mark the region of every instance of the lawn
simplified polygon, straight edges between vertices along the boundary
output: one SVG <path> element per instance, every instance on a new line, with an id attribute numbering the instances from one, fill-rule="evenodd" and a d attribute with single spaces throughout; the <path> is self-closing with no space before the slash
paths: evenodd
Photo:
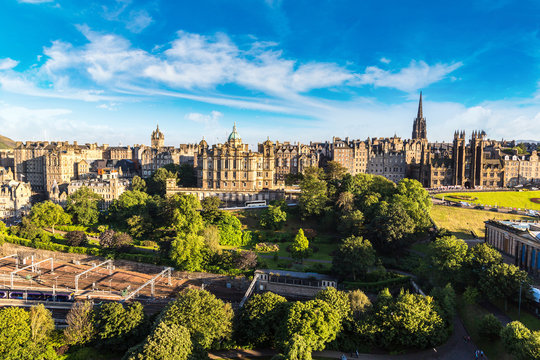
<path id="1" fill-rule="evenodd" d="M 485 227 L 484 222 L 491 219 L 504 220 L 519 220 L 521 219 L 530 220 L 530 217 L 511 214 L 505 214 L 482 210 L 469 209 L 449 206 L 437 205 L 433 205 L 431 212 L 431 216 L 433 220 L 438 227 L 447 229 L 453 233 L 456 237 L 464 239 L 472 239 L 473 237 L 470 231 L 474 231 L 479 237 L 484 237 Z"/>
<path id="2" fill-rule="evenodd" d="M 503 344 L 501 340 L 491 341 L 486 340 L 479 336 L 478 331 L 478 320 L 483 316 L 489 313 L 486 309 L 477 304 L 464 304 L 461 298 L 458 301 L 458 312 L 462 321 L 473 342 L 477 345 L 478 348 L 483 350 L 489 359 L 494 360 L 509 360 L 513 358 L 505 352 Z"/>
<path id="3" fill-rule="evenodd" d="M 540 210 L 540 203 L 535 203 L 530 200 L 533 198 L 540 198 L 540 191 L 504 191 L 500 192 L 470 192 L 437 194 L 435 197 L 439 199 L 444 198 L 446 200 L 458 202 L 463 201 L 470 203 L 493 206 L 513 208 L 528 209 Z"/>

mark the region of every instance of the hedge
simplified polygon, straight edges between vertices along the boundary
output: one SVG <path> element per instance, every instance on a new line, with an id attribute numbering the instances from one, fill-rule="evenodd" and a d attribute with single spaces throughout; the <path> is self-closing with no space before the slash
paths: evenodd
<path id="1" fill-rule="evenodd" d="M 401 286 L 409 284 L 411 277 L 409 276 L 397 274 L 397 277 L 390 279 L 374 282 L 347 281 L 343 282 L 343 286 L 348 290 L 360 289 L 366 291 L 377 292 L 385 288 L 392 288 Z"/>
<path id="2" fill-rule="evenodd" d="M 159 264 L 163 262 L 163 259 L 153 254 L 129 253 L 116 253 L 112 250 L 89 247 L 75 247 L 62 244 L 52 243 L 36 242 L 13 235 L 5 235 L 5 241 L 10 243 L 43 250 L 55 251 L 67 253 L 71 253 L 105 257 L 113 255 L 112 256 L 117 259 L 121 259 L 141 262 L 153 264 Z"/>

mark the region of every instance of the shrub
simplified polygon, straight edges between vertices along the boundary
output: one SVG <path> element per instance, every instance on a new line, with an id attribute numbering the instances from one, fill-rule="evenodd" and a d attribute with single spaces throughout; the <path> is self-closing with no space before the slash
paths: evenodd
<path id="1" fill-rule="evenodd" d="M 503 327 L 500 321 L 492 314 L 485 314 L 478 322 L 478 329 L 479 335 L 489 340 L 494 340 L 498 338 L 501 331 Z"/>
<path id="2" fill-rule="evenodd" d="M 155 241 L 147 240 L 143 240 L 141 243 L 142 246 L 149 247 L 157 247 L 157 243 Z"/>
<path id="3" fill-rule="evenodd" d="M 255 250 L 259 252 L 278 252 L 279 250 L 279 246 L 278 244 L 268 243 L 259 243 L 255 245 Z"/>
<path id="4" fill-rule="evenodd" d="M 65 234 L 65 238 L 66 242 L 69 246 L 83 246 L 87 245 L 88 241 L 87 237 L 84 231 L 76 230 L 72 231 L 70 231 Z"/>

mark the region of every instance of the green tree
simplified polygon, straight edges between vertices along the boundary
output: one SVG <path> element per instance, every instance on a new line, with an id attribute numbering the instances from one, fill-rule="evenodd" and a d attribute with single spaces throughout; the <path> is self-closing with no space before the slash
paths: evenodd
<path id="1" fill-rule="evenodd" d="M 222 211 L 218 209 L 221 205 L 221 199 L 217 196 L 210 196 L 204 198 L 201 202 L 202 209 L 201 214 L 204 220 L 213 223 L 220 215 Z"/>
<path id="2" fill-rule="evenodd" d="M 79 189 L 67 197 L 66 206 L 67 212 L 72 215 L 74 222 L 86 226 L 92 226 L 98 222 L 99 215 L 99 211 L 98 207 L 102 197 L 94 192 L 86 186 L 84 186 Z"/>
<path id="3" fill-rule="evenodd" d="M 467 245 L 464 241 L 453 236 L 450 236 L 437 239 L 429 245 L 429 255 L 428 253 L 429 271 L 435 283 L 440 284 L 444 284 L 448 278 L 455 279 L 461 279 L 463 267 L 467 265 L 470 259 Z"/>
<path id="4" fill-rule="evenodd" d="M 143 343 L 132 349 L 128 353 L 127 360 L 187 360 L 191 355 L 193 348 L 189 332 L 184 326 L 179 325 L 172 323 L 168 323 L 160 322 L 154 330 L 146 339 Z"/>
<path id="5" fill-rule="evenodd" d="M 336 205 L 344 212 L 349 212 L 353 210 L 354 206 L 354 201 L 355 199 L 354 194 L 349 191 L 342 191 L 338 196 L 338 200 L 337 198 Z"/>
<path id="6" fill-rule="evenodd" d="M 180 185 L 184 187 L 193 187 L 197 186 L 197 182 L 196 173 L 194 167 L 190 164 L 185 163 L 181 165 L 180 166 L 178 172 L 178 177 Z"/>
<path id="7" fill-rule="evenodd" d="M 157 169 L 147 181 L 147 192 L 153 195 L 165 196 L 166 192 L 166 185 L 167 179 L 175 179 L 175 183 L 177 178 L 177 173 L 168 170 L 164 167 Z"/>
<path id="8" fill-rule="evenodd" d="M 465 290 L 462 296 L 463 299 L 465 303 L 469 304 L 473 304 L 477 303 L 480 296 L 480 293 L 476 287 L 468 286 Z"/>
<path id="9" fill-rule="evenodd" d="M 333 263 L 332 265 L 334 272 L 345 278 L 352 276 L 353 280 L 357 280 L 357 276 L 363 276 L 369 267 L 373 266 L 375 262 L 375 251 L 369 241 L 360 237 L 352 236 L 343 240 L 339 246 L 336 254 L 333 258 Z"/>
<path id="10" fill-rule="evenodd" d="M 55 328 L 54 321 L 51 312 L 45 308 L 46 307 L 42 304 L 30 307 L 29 319 L 31 331 L 31 339 L 34 344 L 43 344 L 47 342 L 52 332 Z"/>
<path id="11" fill-rule="evenodd" d="M 221 254 L 221 248 L 219 244 L 220 239 L 220 235 L 218 227 L 214 225 L 209 225 L 204 228 L 201 235 L 204 239 L 204 245 L 207 250 L 212 254 Z"/>
<path id="12" fill-rule="evenodd" d="M 109 217 L 118 224 L 123 225 L 127 219 L 135 215 L 143 216 L 147 214 L 147 207 L 150 200 L 150 196 L 143 192 L 134 190 L 132 191 L 126 191 L 121 194 L 118 199 L 113 201 L 108 210 Z"/>
<path id="13" fill-rule="evenodd" d="M 439 313 L 445 320 L 448 326 L 450 326 L 453 324 L 453 320 L 456 314 L 456 295 L 454 290 L 451 284 L 447 283 L 445 287 L 437 287 L 433 288 L 431 292 L 431 296 L 435 299 L 439 309 Z"/>
<path id="14" fill-rule="evenodd" d="M 230 337 L 232 330 L 232 324 L 233 312 L 229 303 L 225 303 L 210 293 L 204 290 L 186 289 L 179 293 L 177 299 L 170 302 L 162 314 L 159 320 L 162 322 L 185 326 L 190 333 L 192 341 L 206 349 L 211 348 L 213 344 Z"/>
<path id="15" fill-rule="evenodd" d="M 165 221 L 166 225 L 174 229 L 177 233 L 181 233 L 185 234 L 190 233 L 199 233 L 204 227 L 204 222 L 200 212 L 201 205 L 198 199 L 194 195 L 180 194 L 182 195 L 177 194 L 167 197 L 164 206 L 164 215 L 166 219 Z"/>
<path id="16" fill-rule="evenodd" d="M 444 321 L 437 311 L 433 297 L 401 292 L 397 298 L 388 298 L 386 295 L 382 300 L 378 298 L 377 310 L 373 316 L 372 325 L 373 338 L 378 345 L 386 349 L 399 348 L 417 348 L 421 349 L 440 344 L 446 337 L 445 325 Z"/>
<path id="17" fill-rule="evenodd" d="M 28 350 L 31 340 L 31 334 L 32 330 L 29 321 L 29 312 L 28 312 L 21 308 L 13 307 L 6 307 L 1 309 L 0 310 L 0 358 L 7 360 L 16 360 L 28 358 Z"/>
<path id="18" fill-rule="evenodd" d="M 363 213 L 359 210 L 355 210 L 348 212 L 346 212 L 340 216 L 339 221 L 337 228 L 340 233 L 348 235 L 358 235 L 363 232 L 365 218 Z"/>
<path id="19" fill-rule="evenodd" d="M 307 342 L 303 336 L 296 334 L 294 334 L 292 338 L 287 342 L 285 350 L 286 359 L 291 360 L 312 360 L 312 349 L 308 342 Z"/>
<path id="20" fill-rule="evenodd" d="M 147 188 L 145 180 L 138 176 L 134 176 L 132 180 L 131 187 L 131 189 L 135 191 L 146 192 L 147 190 Z"/>
<path id="21" fill-rule="evenodd" d="M 239 246 L 243 245 L 242 240 L 242 225 L 239 219 L 235 216 L 231 214 L 226 212 L 222 212 L 217 220 L 216 225 L 218 226 L 220 235 L 220 245 Z"/>
<path id="22" fill-rule="evenodd" d="M 357 320 L 361 318 L 372 306 L 372 304 L 368 296 L 362 291 L 358 289 L 349 293 L 349 300 L 353 318 Z"/>
<path id="23" fill-rule="evenodd" d="M 469 284 L 476 285 L 480 280 L 481 275 L 491 267 L 502 263 L 502 255 L 490 245 L 486 243 L 480 243 L 469 249 L 469 253 L 468 257 L 469 261 L 468 267 L 468 271 L 466 275 Z"/>
<path id="24" fill-rule="evenodd" d="M 32 208 L 30 214 L 31 221 L 40 227 L 51 227 L 54 234 L 54 229 L 56 225 L 67 224 L 71 223 L 70 215 L 66 214 L 61 206 L 50 201 L 46 201 L 39 203 L 35 204 Z"/>
<path id="25" fill-rule="evenodd" d="M 287 302 L 285 298 L 271 292 L 267 292 L 262 294 L 253 294 L 241 309 L 238 315 L 235 328 L 235 334 L 237 339 L 244 344 L 255 346 L 268 345 L 273 345 L 278 327 L 285 315 Z"/>
<path id="26" fill-rule="evenodd" d="M 203 259 L 203 251 L 205 243 L 203 237 L 192 232 L 186 233 L 179 233 L 174 239 L 171 244 L 170 257 L 180 269 L 190 271 L 198 271 L 202 270 Z"/>
<path id="27" fill-rule="evenodd" d="M 490 313 L 483 316 L 480 319 L 477 326 L 479 335 L 491 341 L 493 341 L 499 338 L 500 333 L 503 327 L 499 319 Z"/>
<path id="28" fill-rule="evenodd" d="M 365 232 L 366 236 L 377 250 L 386 253 L 394 253 L 399 251 L 404 248 L 410 235 L 414 233 L 415 226 L 414 222 L 405 209 L 400 203 L 389 203 L 385 201 L 377 202 L 370 206 L 372 209 L 367 212 L 371 216 L 370 221 L 365 224 Z"/>
<path id="29" fill-rule="evenodd" d="M 83 345 L 89 343 L 94 338 L 96 331 L 94 324 L 94 315 L 93 304 L 89 301 L 81 301 L 74 304 L 67 315 L 66 319 L 68 326 L 64 330 L 64 334 L 66 341 L 69 345 Z"/>
<path id="30" fill-rule="evenodd" d="M 335 339 L 341 327 L 340 317 L 337 311 L 324 301 L 316 299 L 304 302 L 295 302 L 289 308 L 287 318 L 282 324 L 279 333 L 279 337 L 281 340 L 282 348 L 287 348 L 288 341 L 296 335 L 301 336 L 305 342 L 304 347 L 309 348 L 315 351 L 324 350 L 326 344 Z"/>
<path id="31" fill-rule="evenodd" d="M 345 175 L 347 172 L 347 168 L 346 168 L 340 163 L 336 161 L 328 161 L 324 170 L 325 170 L 325 174 L 327 179 L 331 180 L 335 180 L 342 179 Z"/>
<path id="32" fill-rule="evenodd" d="M 341 323 L 352 319 L 352 312 L 350 300 L 348 292 L 340 291 L 333 287 L 329 287 L 325 289 L 320 291 L 316 294 L 315 299 L 318 299 L 324 301 L 329 305 L 336 311 L 339 316 Z"/>
<path id="33" fill-rule="evenodd" d="M 432 205 L 431 199 L 428 193 L 424 188 L 421 183 L 416 180 L 405 178 L 400 181 L 397 185 L 396 194 L 393 196 L 392 201 L 394 203 L 398 202 L 403 205 L 409 215 L 415 223 L 415 228 L 419 230 L 427 229 L 431 225 L 430 212 Z"/>
<path id="34" fill-rule="evenodd" d="M 97 312 L 95 325 L 97 333 L 98 346 L 105 348 L 112 349 L 117 352 L 126 351 L 129 347 L 138 343 L 144 335 L 144 328 L 147 324 L 141 303 L 135 302 L 125 307 L 121 303 L 115 302 L 102 304 Z"/>
<path id="35" fill-rule="evenodd" d="M 514 321 L 506 325 L 506 326 L 501 332 L 501 337 L 507 352 L 514 356 L 515 360 L 523 360 L 536 359 L 540 358 L 540 332 L 538 331 L 532 332 L 519 321 Z"/>
<path id="36" fill-rule="evenodd" d="M 303 229 L 299 229 L 299 230 L 293 241 L 290 248 L 292 257 L 303 262 L 303 259 L 307 257 L 309 253 L 309 242 L 307 238 L 304 234 Z"/>
<path id="37" fill-rule="evenodd" d="M 287 219 L 287 214 L 279 205 L 273 206 L 275 205 L 269 205 L 268 208 L 261 213 L 260 220 L 259 222 L 261 227 L 274 230 L 278 230 L 282 228 Z"/>
<path id="38" fill-rule="evenodd" d="M 299 206 L 303 217 L 307 217 L 320 215 L 328 199 L 327 192 L 327 184 L 322 178 L 322 169 L 316 168 L 307 168 L 304 173 L 304 177 L 300 183 L 301 193 L 299 199 Z"/>
<path id="39" fill-rule="evenodd" d="M 529 278 L 526 272 L 521 270 L 514 265 L 509 265 L 505 263 L 494 265 L 481 275 L 479 286 L 482 293 L 492 301 L 496 301 L 502 298 L 505 302 L 505 310 L 507 310 L 507 302 L 508 298 L 515 296 L 517 297 L 521 285 L 524 292 L 528 292 L 530 288 Z"/>

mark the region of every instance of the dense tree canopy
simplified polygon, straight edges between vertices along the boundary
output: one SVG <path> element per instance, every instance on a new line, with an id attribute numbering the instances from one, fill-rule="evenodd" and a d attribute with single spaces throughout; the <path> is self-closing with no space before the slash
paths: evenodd
<path id="1" fill-rule="evenodd" d="M 434 242 L 429 245 L 429 271 L 437 283 L 442 284 L 447 282 L 449 278 L 454 279 L 462 274 L 460 273 L 464 266 L 468 264 L 470 258 L 467 245 L 464 241 L 453 236 L 437 238 Z"/>
<path id="2" fill-rule="evenodd" d="M 283 224 L 287 221 L 287 213 L 278 205 L 269 205 L 267 209 L 263 211 L 260 217 L 260 223 L 261 227 L 274 230 L 278 230 L 282 228 Z"/>
<path id="3" fill-rule="evenodd" d="M 351 277 L 354 281 L 359 276 L 364 275 L 369 267 L 374 265 L 375 261 L 375 251 L 369 241 L 361 237 L 351 236 L 351 237 L 344 239 L 339 246 L 336 254 L 333 259 L 332 267 L 334 272 L 345 278 Z"/>
<path id="4" fill-rule="evenodd" d="M 307 238 L 304 234 L 303 229 L 299 229 L 292 243 L 290 248 L 292 257 L 296 259 L 301 261 L 308 256 L 309 252 L 309 242 Z"/>
<path id="5" fill-rule="evenodd" d="M 304 177 L 300 183 L 301 192 L 299 200 L 299 204 L 302 214 L 306 217 L 319 215 L 321 214 L 328 199 L 327 194 L 327 183 L 322 179 L 323 175 L 323 170 L 319 168 L 307 168 L 304 173 Z"/>
<path id="6" fill-rule="evenodd" d="M 529 291 L 530 287 L 529 279 L 526 272 L 513 265 L 503 263 L 501 264 L 497 264 L 492 266 L 482 273 L 479 285 L 481 291 L 492 301 L 496 301 L 501 298 L 505 300 L 505 307 L 506 309 L 508 299 L 513 296 L 517 296 L 519 292 L 520 286 L 525 293 Z"/>
<path id="7" fill-rule="evenodd" d="M 528 328 L 518 321 L 514 321 L 506 325 L 506 326 L 501 332 L 501 337 L 505 346 L 506 351 L 513 355 L 516 360 L 540 359 L 540 331 L 531 332 Z"/>
<path id="8" fill-rule="evenodd" d="M 66 209 L 69 214 L 71 214 L 75 223 L 87 226 L 92 226 L 98 222 L 99 214 L 99 202 L 102 201 L 102 197 L 94 192 L 86 186 L 85 185 L 67 197 L 66 205 Z"/>
<path id="9" fill-rule="evenodd" d="M 96 331 L 94 324 L 94 315 L 93 304 L 89 301 L 81 301 L 74 304 L 67 315 L 66 319 L 68 326 L 64 331 L 64 335 L 68 344 L 73 345 L 83 345 L 89 343 L 94 338 Z"/>
<path id="10" fill-rule="evenodd" d="M 99 347 L 107 347 L 119 351 L 123 351 L 139 342 L 144 334 L 144 327 L 147 326 L 143 310 L 143 306 L 138 302 L 133 303 L 125 307 L 120 302 L 111 302 L 102 304 L 97 312 L 95 325 Z"/>
<path id="11" fill-rule="evenodd" d="M 179 293 L 178 298 L 169 303 L 169 304 L 161 316 L 160 321 L 166 323 L 171 323 L 186 327 L 190 334 L 192 341 L 207 349 L 211 348 L 213 344 L 218 342 L 230 336 L 232 331 L 232 324 L 233 312 L 229 303 L 225 303 L 210 293 L 204 290 L 186 289 Z"/>
<path id="12" fill-rule="evenodd" d="M 127 360 L 187 360 L 191 355 L 193 348 L 189 332 L 185 327 L 174 323 L 169 323 L 161 322 L 146 339 L 142 344 L 130 350 Z"/>
<path id="13" fill-rule="evenodd" d="M 52 227 L 53 233 L 56 225 L 67 224 L 71 224 L 71 219 L 69 214 L 65 213 L 61 206 L 50 201 L 43 201 L 45 202 L 38 203 L 33 206 L 30 213 L 30 217 L 33 223 L 40 227 Z"/>

